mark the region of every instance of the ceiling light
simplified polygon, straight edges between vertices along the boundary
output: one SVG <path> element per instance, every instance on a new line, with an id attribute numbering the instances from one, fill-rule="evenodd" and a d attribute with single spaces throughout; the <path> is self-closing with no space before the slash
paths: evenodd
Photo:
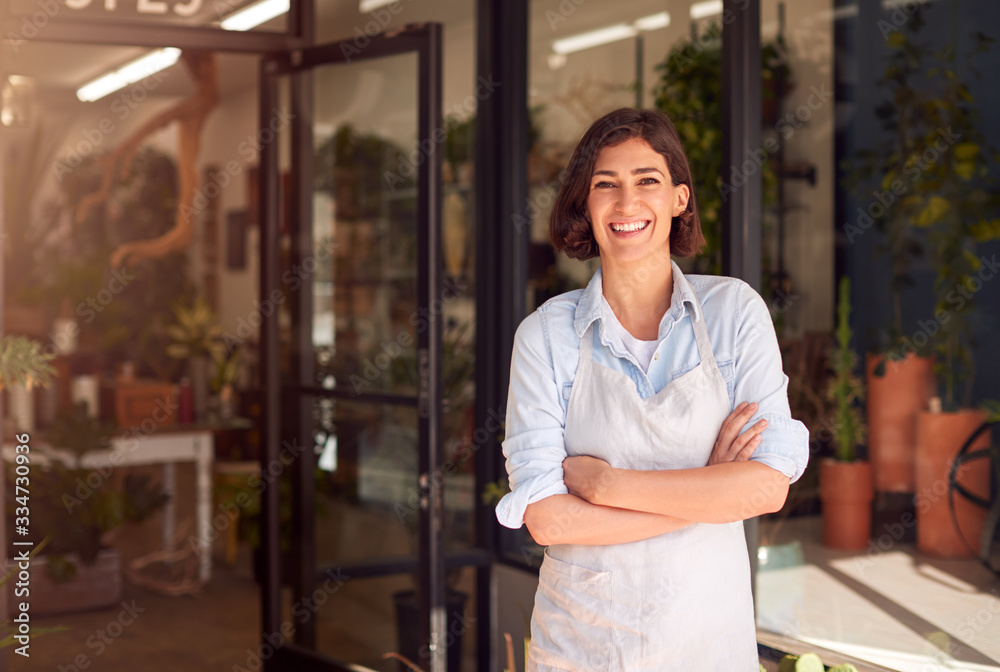
<path id="1" fill-rule="evenodd" d="M 670 24 L 670 16 L 668 12 L 663 12 L 640 18 L 633 23 L 634 27 L 643 31 L 650 31 L 668 27 Z"/>
<path id="2" fill-rule="evenodd" d="M 378 8 L 397 2 L 399 0 L 360 0 L 359 7 L 359 12 L 363 14 L 370 12 Z"/>
<path id="3" fill-rule="evenodd" d="M 553 51 L 557 54 L 567 54 L 632 37 L 636 35 L 637 31 L 634 27 L 626 24 L 619 24 L 600 29 L 553 41 Z"/>
<path id="4" fill-rule="evenodd" d="M 915 3 L 911 0 L 882 0 L 881 4 L 883 10 L 890 10 L 905 6 L 908 7 L 912 7 Z M 931 1 L 929 0 L 916 0 L 916 4 L 925 4 Z M 906 11 L 909 13 L 910 9 Z"/>
<path id="5" fill-rule="evenodd" d="M 288 12 L 290 7 L 290 0 L 263 0 L 247 7 L 229 16 L 219 24 L 224 30 L 245 31 L 256 27 L 276 17 Z"/>
<path id="6" fill-rule="evenodd" d="M 632 25 L 624 24 L 618 24 L 557 40 L 553 42 L 553 50 L 556 55 L 564 55 L 636 36 L 639 31 L 646 31 L 660 29 L 670 25 L 670 16 L 667 11 L 637 19 Z"/>
<path id="7" fill-rule="evenodd" d="M 107 74 L 86 84 L 77 90 L 76 94 L 79 100 L 86 102 L 96 101 L 116 91 L 164 69 L 176 63 L 181 53 L 179 48 L 164 48 L 149 53 L 144 56 L 129 63 L 115 71 Z"/>
<path id="8" fill-rule="evenodd" d="M 698 2 L 690 6 L 690 19 L 696 20 L 723 13 L 723 0 L 709 0 L 702 2 Z"/>

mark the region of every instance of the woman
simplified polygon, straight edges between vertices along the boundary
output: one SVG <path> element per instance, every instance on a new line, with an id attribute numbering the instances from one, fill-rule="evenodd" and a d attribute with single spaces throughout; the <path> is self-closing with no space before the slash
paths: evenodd
<path id="1" fill-rule="evenodd" d="M 514 529 L 525 523 L 534 539 L 546 548 L 533 610 L 528 670 L 718 670 L 751 672 L 758 669 L 748 556 L 741 520 L 781 509 L 791 482 L 805 471 L 809 435 L 802 424 L 791 419 L 777 342 L 766 304 L 745 282 L 731 278 L 683 275 L 669 255 L 692 256 L 704 245 L 687 160 L 673 124 L 660 112 L 619 109 L 594 122 L 576 148 L 549 220 L 553 247 L 581 260 L 600 255 L 601 266 L 587 287 L 553 298 L 524 320 L 515 336 L 504 448 L 512 491 L 497 506 L 499 522 Z"/>

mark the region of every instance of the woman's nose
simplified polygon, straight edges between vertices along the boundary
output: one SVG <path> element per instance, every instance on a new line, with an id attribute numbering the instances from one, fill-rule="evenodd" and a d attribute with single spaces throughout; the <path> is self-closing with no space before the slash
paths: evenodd
<path id="1" fill-rule="evenodd" d="M 636 208 L 638 201 L 638 195 L 636 190 L 629 185 L 625 185 L 619 190 L 616 205 L 616 209 L 623 214 L 629 214 Z"/>

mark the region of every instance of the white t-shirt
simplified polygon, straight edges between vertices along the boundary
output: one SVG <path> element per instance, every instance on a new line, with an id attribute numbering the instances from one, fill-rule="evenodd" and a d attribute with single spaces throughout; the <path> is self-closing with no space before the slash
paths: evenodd
<path id="1" fill-rule="evenodd" d="M 607 328 L 617 331 L 626 349 L 637 361 L 643 372 L 647 372 L 659 342 L 658 340 L 648 341 L 636 339 L 622 326 L 605 298 L 602 295 L 602 304 L 605 324 Z"/>

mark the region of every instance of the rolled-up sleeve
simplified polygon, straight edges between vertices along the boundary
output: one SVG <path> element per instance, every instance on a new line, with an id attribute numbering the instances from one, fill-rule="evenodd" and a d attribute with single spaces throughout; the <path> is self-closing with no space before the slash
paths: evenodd
<path id="1" fill-rule="evenodd" d="M 497 505 L 497 518 L 502 525 L 516 529 L 523 524 L 524 513 L 528 505 L 553 495 L 569 493 L 563 480 L 562 460 L 567 456 L 564 443 L 565 415 L 560 403 L 549 344 L 546 338 L 543 318 L 536 310 L 523 321 L 516 332 L 512 358 L 503 447 L 511 492 L 505 495 Z"/>
<path id="2" fill-rule="evenodd" d="M 758 411 L 744 428 L 749 428 L 759 420 L 765 419 L 769 422 L 761 437 L 761 442 L 750 459 L 762 463 L 783 473 L 793 482 L 802 476 L 807 465 L 809 453 L 809 432 L 803 423 L 791 417 L 787 393 L 788 379 L 783 370 L 780 351 L 770 314 L 764 301 L 750 286 L 742 284 L 738 296 L 739 325 L 736 337 L 734 403 L 738 404 L 744 401 L 758 403 Z"/>

